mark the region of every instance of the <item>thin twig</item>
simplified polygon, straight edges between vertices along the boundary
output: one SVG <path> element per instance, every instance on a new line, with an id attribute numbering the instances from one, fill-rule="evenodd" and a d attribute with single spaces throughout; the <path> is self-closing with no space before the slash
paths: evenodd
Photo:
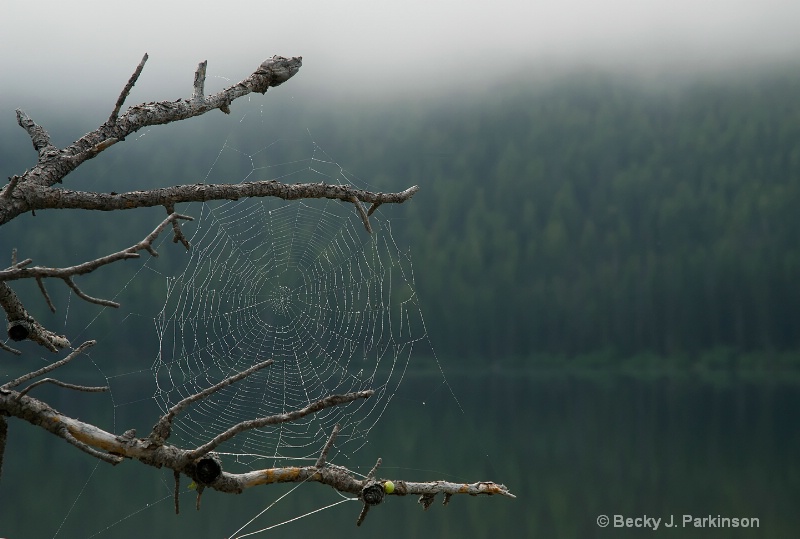
<path id="1" fill-rule="evenodd" d="M 315 465 L 316 467 L 320 468 L 324 466 L 327 459 L 328 454 L 334 443 L 340 430 L 340 425 L 336 424 L 333 429 L 333 430 L 320 455 Z"/>
<path id="2" fill-rule="evenodd" d="M 195 72 L 194 79 L 193 89 L 192 100 L 203 100 L 204 96 L 204 83 L 206 78 L 207 60 L 199 63 L 197 68 Z"/>
<path id="3" fill-rule="evenodd" d="M 158 256 L 152 245 L 161 232 L 172 223 L 179 219 L 192 220 L 190 216 L 173 213 L 166 218 L 149 234 L 140 242 L 121 251 L 74 266 L 62 268 L 36 267 L 24 267 L 31 263 L 31 258 L 17 263 L 7 269 L 0 271 L 0 306 L 5 311 L 8 321 L 23 320 L 30 322 L 31 330 L 27 338 L 44 346 L 51 351 L 55 352 L 70 345 L 67 339 L 46 329 L 30 316 L 15 293 L 4 281 L 32 278 L 36 279 L 51 311 L 55 312 L 55 307 L 42 282 L 42 278 L 61 278 L 81 299 L 102 306 L 119 307 L 118 303 L 108 300 L 91 297 L 83 292 L 72 279 L 73 276 L 89 273 L 100 267 L 125 259 L 141 257 L 137 251 L 146 250 L 153 256 Z M 0 349 L 14 351 L 3 344 Z"/>
<path id="4" fill-rule="evenodd" d="M 176 219 L 172 221 L 172 226 L 174 235 L 172 240 L 174 244 L 180 242 L 188 251 L 190 248 L 190 244 L 184 235 L 179 223 Z M 174 204 L 167 204 L 168 205 L 164 205 L 169 216 L 175 213 Z"/>
<path id="5" fill-rule="evenodd" d="M 0 198 L 10 198 L 13 191 L 16 187 L 18 183 L 22 176 L 15 175 L 11 177 L 10 176 L 8 185 L 3 190 L 0 194 Z"/>
<path id="6" fill-rule="evenodd" d="M 84 443 L 78 440 L 65 428 L 63 430 L 62 437 L 68 442 L 88 454 L 106 462 L 114 465 L 118 464 L 125 459 L 122 457 L 99 451 Z"/>
<path id="7" fill-rule="evenodd" d="M 198 511 L 200 510 L 202 493 L 203 493 L 205 486 L 203 485 L 198 485 L 197 489 L 196 506 L 196 510 Z"/>
<path id="8" fill-rule="evenodd" d="M 274 360 L 270 359 L 257 364 L 206 389 L 182 400 L 168 410 L 167 414 L 161 417 L 159 421 L 153 428 L 153 433 L 163 441 L 170 437 L 172 421 L 175 416 L 191 404 L 204 398 L 272 364 Z"/>
<path id="9" fill-rule="evenodd" d="M 301 409 L 286 413 L 242 422 L 230 428 L 205 444 L 187 453 L 187 457 L 194 459 L 198 458 L 213 450 L 222 443 L 242 432 L 266 426 L 295 421 L 307 415 L 313 414 L 322 409 L 347 403 L 360 398 L 367 398 L 373 395 L 374 391 L 367 390 L 343 395 L 332 395 L 319 400 Z"/>
<path id="10" fill-rule="evenodd" d="M 136 251 L 147 250 L 154 256 L 159 256 L 152 248 L 152 243 L 168 225 L 178 219 L 193 220 L 191 216 L 173 213 L 166 218 L 149 234 L 142 240 L 136 244 L 120 251 L 78 265 L 61 268 L 54 268 L 37 266 L 30 268 L 14 268 L 0 271 L 0 281 L 6 281 L 37 277 L 54 278 L 66 278 L 91 272 L 101 267 L 121 260 L 141 257 Z"/>
<path id="11" fill-rule="evenodd" d="M 145 64 L 149 57 L 147 53 L 145 53 L 142 59 L 120 94 L 113 110 L 109 118 L 107 123 L 111 124 L 116 122 L 120 110 L 131 90 L 137 81 L 142 71 Z"/>
<path id="12" fill-rule="evenodd" d="M 46 289 L 42 277 L 36 277 L 36 281 L 39 288 L 44 297 L 51 312 L 55 313 L 56 309 Z"/>
<path id="13" fill-rule="evenodd" d="M 370 508 L 370 505 L 363 503 L 363 507 L 361 512 L 357 520 L 356 525 L 359 526 L 362 524 Z"/>
<path id="14" fill-rule="evenodd" d="M 25 129 L 31 139 L 35 149 L 39 155 L 40 159 L 47 153 L 51 151 L 57 151 L 57 149 L 51 142 L 48 132 L 42 127 L 37 124 L 21 109 L 17 109 L 16 113 L 18 125 Z"/>
<path id="15" fill-rule="evenodd" d="M 96 344 L 96 341 L 91 340 L 83 343 L 63 359 L 53 363 L 36 371 L 29 373 L 0 386 L 0 389 L 9 389 L 29 380 L 50 372 L 66 364 L 76 357 L 88 348 Z"/>
<path id="16" fill-rule="evenodd" d="M 364 225 L 368 233 L 372 234 L 372 230 L 367 213 L 365 211 L 363 206 L 357 197 L 353 195 L 350 200 L 355 206 L 358 213 L 361 218 Z"/>
<path id="17" fill-rule="evenodd" d="M 93 297 L 86 294 L 75 284 L 71 277 L 63 277 L 62 279 L 76 294 L 79 297 L 87 302 L 109 307 L 117 308 L 121 305 L 116 302 Z"/>
<path id="18" fill-rule="evenodd" d="M 380 207 L 382 203 L 380 202 L 376 202 L 372 204 L 367 213 L 367 216 L 370 216 Z"/>
<path id="19" fill-rule="evenodd" d="M 90 159 L 97 156 L 101 152 L 120 141 L 115 137 L 111 137 L 99 142 L 85 151 L 77 156 L 72 156 L 70 159 L 74 161 L 82 161 L 86 159 Z"/>
<path id="20" fill-rule="evenodd" d="M 378 458 L 375 465 L 373 467 L 370 471 L 367 476 L 367 479 L 373 479 L 376 475 L 377 471 L 382 463 L 382 459 Z"/>
<path id="21" fill-rule="evenodd" d="M 110 389 L 108 386 L 85 386 L 62 382 L 56 379 L 50 378 L 45 378 L 31 384 L 23 390 L 19 392 L 17 398 L 19 398 L 26 394 L 32 389 L 37 386 L 46 383 L 51 383 L 60 387 L 86 392 L 104 392 Z"/>
<path id="22" fill-rule="evenodd" d="M 173 474 L 175 486 L 174 489 L 174 499 L 175 511 L 176 515 L 179 514 L 179 504 L 180 482 L 180 472 L 174 469 Z"/>
<path id="23" fill-rule="evenodd" d="M 145 238 L 137 244 L 129 249 L 129 251 L 133 251 L 143 249 L 147 250 L 151 255 L 157 257 L 158 253 L 152 248 L 152 244 L 169 223 L 175 224 L 177 220 L 187 220 L 191 221 L 195 218 L 187 215 L 179 214 L 173 212 L 161 223 Z"/>
<path id="24" fill-rule="evenodd" d="M 14 262 L 10 268 L 8 269 L 20 269 L 31 264 L 34 260 L 32 258 L 28 258 L 24 260 L 19 262 Z M 16 249 L 14 249 L 14 255 L 16 255 Z"/>
<path id="25" fill-rule="evenodd" d="M 20 351 L 5 344 L 4 342 L 0 341 L 0 349 L 1 349 L 16 355 L 22 355 L 21 351 Z"/>

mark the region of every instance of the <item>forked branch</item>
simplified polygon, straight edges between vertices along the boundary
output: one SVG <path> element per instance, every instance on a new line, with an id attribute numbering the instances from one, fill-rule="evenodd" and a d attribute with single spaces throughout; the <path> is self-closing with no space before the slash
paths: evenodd
<path id="1" fill-rule="evenodd" d="M 406 202 L 418 191 L 417 185 L 396 193 L 374 193 L 349 186 L 312 183 L 286 184 L 273 181 L 235 184 L 195 184 L 118 194 L 72 191 L 57 187 L 71 171 L 143 127 L 180 121 L 216 109 L 229 113 L 232 101 L 251 92 L 265 93 L 268 88 L 280 85 L 297 73 L 302 64 L 302 57 L 287 58 L 275 56 L 263 62 L 250 77 L 214 95 L 203 95 L 207 64 L 202 61 L 196 70 L 191 98 L 136 105 L 120 115 L 121 109 L 149 58 L 145 55 L 121 92 L 106 123 L 61 150 L 54 145 L 47 131 L 19 109 L 16 120 L 30 137 L 39 160 L 31 170 L 12 177 L 0 194 L 0 226 L 24 213 L 47 208 L 59 209 L 74 208 L 110 211 L 164 205 L 169 215 L 148 237 L 127 249 L 70 267 L 60 268 L 33 266 L 31 258 L 18 262 L 14 253 L 11 266 L 0 272 L 0 304 L 6 313 L 9 337 L 13 340 L 30 339 L 53 351 L 71 346 L 67 338 L 49 331 L 32 318 L 7 282 L 20 279 L 35 279 L 50 309 L 56 309 L 44 285 L 44 278 L 61 278 L 82 300 L 106 306 L 117 306 L 114 302 L 88 296 L 76 285 L 74 278 L 115 262 L 139 256 L 142 249 L 157 257 L 152 243 L 165 228 L 171 225 L 175 240 L 189 246 L 177 221 L 192 218 L 175 213 L 175 205 L 182 202 L 238 199 L 245 197 L 276 197 L 284 199 L 326 198 L 354 204 L 367 232 L 371 232 L 369 217 L 381 204 Z M 62 360 L 0 385 L 0 467 L 6 440 L 6 417 L 17 417 L 47 430 L 91 456 L 115 465 L 131 458 L 151 467 L 173 469 L 177 494 L 181 473 L 199 483 L 198 494 L 208 487 L 221 492 L 238 493 L 255 486 L 291 482 L 318 482 L 359 498 L 365 505 L 358 522 L 363 521 L 368 509 L 381 503 L 386 495 L 417 495 L 426 510 L 440 492 L 446 504 L 454 494 L 515 496 L 503 485 L 492 482 L 452 483 L 444 481 L 418 482 L 377 478 L 380 460 L 365 478 L 349 469 L 327 462 L 336 441 L 340 426 L 335 427 L 313 466 L 273 468 L 237 474 L 224 472 L 216 447 L 248 430 L 297 420 L 325 409 L 372 397 L 373 390 L 326 396 L 300 409 L 238 423 L 193 450 L 167 444 L 174 418 L 189 406 L 271 364 L 269 359 L 180 401 L 161 417 L 147 438 L 137 438 L 133 428 L 119 436 L 63 414 L 28 393 L 43 382 L 79 391 L 101 391 L 107 388 L 81 386 L 46 377 L 17 392 L 15 387 L 63 366 L 95 343 L 88 340 Z M 12 348 L 0 342 L 1 349 L 17 352 Z"/>
<path id="2" fill-rule="evenodd" d="M 205 444 L 188 453 L 189 458 L 198 458 L 212 451 L 222 443 L 245 431 L 283 423 L 292 422 L 317 412 L 323 409 L 348 403 L 356 399 L 367 398 L 373 395 L 374 391 L 367 390 L 340 395 L 331 395 L 312 403 L 301 409 L 268 417 L 244 421 L 230 428 Z"/>
<path id="3" fill-rule="evenodd" d="M 70 343 L 66 337 L 58 335 L 41 326 L 27 311 L 18 297 L 5 282 L 20 279 L 35 279 L 50 309 L 54 311 L 55 307 L 44 286 L 43 278 L 59 278 L 74 291 L 76 295 L 85 301 L 103 306 L 118 307 L 119 303 L 90 296 L 81 290 L 72 278 L 89 273 L 99 268 L 121 260 L 140 257 L 139 251 L 145 250 L 153 256 L 159 256 L 152 244 L 165 228 L 171 225 L 175 226 L 179 220 L 193 220 L 188 216 L 172 213 L 141 241 L 123 250 L 78 265 L 61 268 L 38 266 L 30 267 L 31 259 L 27 259 L 21 262 L 15 262 L 7 269 L 0 271 L 0 305 L 6 313 L 9 337 L 13 340 L 18 341 L 29 339 L 40 344 L 53 351 L 69 347 Z M 4 346 L 8 350 L 14 352 L 10 347 Z"/>
<path id="4" fill-rule="evenodd" d="M 255 365 L 208 388 L 200 392 L 190 396 L 182 400 L 168 410 L 167 414 L 165 414 L 153 428 L 153 436 L 160 440 L 165 441 L 170 436 L 172 424 L 174 417 L 186 408 L 191 404 L 200 400 L 274 363 L 274 360 L 270 359 Z"/>
<path id="5" fill-rule="evenodd" d="M 165 206 L 170 216 L 147 238 L 131 248 L 68 268 L 27 267 L 28 260 L 0 271 L 0 306 L 6 311 L 11 340 L 30 339 L 53 351 L 68 347 L 69 340 L 44 328 L 27 311 L 6 282 L 11 280 L 34 278 L 49 308 L 54 311 L 55 307 L 44 285 L 44 278 L 59 278 L 83 300 L 105 307 L 119 307 L 116 302 L 87 295 L 72 278 L 119 260 L 138 257 L 137 251 L 144 249 L 157 256 L 150 243 L 164 227 L 171 223 L 175 240 L 190 248 L 177 220 L 191 218 L 175 213 L 175 205 L 184 202 L 202 202 L 214 200 L 236 200 L 246 197 L 275 197 L 287 200 L 325 198 L 354 203 L 367 231 L 372 232 L 369 217 L 374 209 L 385 203 L 403 203 L 418 191 L 417 185 L 395 193 L 374 193 L 346 185 L 314 183 L 284 184 L 273 180 L 232 184 L 187 184 L 150 190 L 106 193 L 67 190 L 59 186 L 67 175 L 83 163 L 144 127 L 181 121 L 217 109 L 229 114 L 232 101 L 253 92 L 265 93 L 269 87 L 278 86 L 296 74 L 302 65 L 302 57 L 289 58 L 274 56 L 262 62 L 253 74 L 236 84 L 213 95 L 204 96 L 207 62 L 200 62 L 195 73 L 191 98 L 136 105 L 120 115 L 121 109 L 142 72 L 148 57 L 146 53 L 121 92 L 106 122 L 62 150 L 54 146 L 46 129 L 35 122 L 22 110 L 17 110 L 17 122 L 28 134 L 38 155 L 37 165 L 20 175 L 14 175 L 0 194 L 0 226 L 21 214 L 39 209 L 84 209 L 108 211 L 158 206 Z M 20 352 L 0 341 L 0 349 L 16 353 Z M 369 213 L 363 208 L 363 202 L 372 204 Z"/>
<path id="6" fill-rule="evenodd" d="M 118 464 L 126 458 L 137 460 L 149 466 L 171 468 L 175 473 L 177 486 L 180 473 L 189 476 L 198 484 L 198 509 L 200 495 L 205 487 L 228 493 L 238 493 L 255 486 L 291 482 L 320 482 L 341 492 L 357 496 L 365 504 L 357 524 L 362 522 L 368 509 L 382 502 L 385 495 L 418 495 L 426 510 L 438 493 L 443 494 L 445 503 L 455 494 L 513 496 L 505 486 L 490 482 L 463 484 L 442 481 L 420 482 L 376 478 L 380 458 L 365 479 L 347 468 L 327 463 L 328 455 L 335 443 L 340 427 L 336 425 L 313 466 L 274 468 L 235 474 L 223 471 L 220 457 L 212 452 L 218 445 L 248 430 L 297 420 L 324 409 L 371 397 L 374 392 L 369 390 L 339 395 L 330 395 L 294 411 L 239 423 L 197 448 L 189 450 L 164 443 L 174 417 L 187 407 L 244 378 L 271 364 L 273 360 L 267 360 L 176 403 L 159 421 L 148 438 L 137 438 L 133 429 L 117 436 L 92 425 L 62 414 L 45 403 L 26 394 L 32 387 L 49 379 L 38 381 L 19 393 L 12 388 L 52 371 L 66 364 L 95 343 L 88 340 L 62 360 L 17 378 L 0 386 L 0 420 L 6 416 L 16 417 L 42 427 L 88 454 L 109 463 Z M 5 436 L 5 421 L 0 421 L 0 459 Z M 95 390 L 102 388 L 72 387 L 68 384 L 58 384 L 72 389 Z"/>

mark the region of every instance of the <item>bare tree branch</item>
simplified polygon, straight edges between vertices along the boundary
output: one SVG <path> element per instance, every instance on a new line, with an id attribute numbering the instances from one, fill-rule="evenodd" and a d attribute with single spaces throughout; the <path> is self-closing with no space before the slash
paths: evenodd
<path id="1" fill-rule="evenodd" d="M 154 443 L 151 439 L 139 439 L 132 435 L 116 436 L 97 427 L 61 414 L 44 403 L 28 396 L 24 396 L 3 386 L 0 390 L 0 411 L 40 426 L 75 445 L 96 457 L 112 463 L 120 462 L 123 457 L 138 460 L 147 465 L 168 468 L 190 476 L 195 480 L 197 456 L 208 453 L 204 449 L 186 450 L 167 444 Z M 437 494 L 499 495 L 512 498 L 516 497 L 503 485 L 488 481 L 472 483 L 455 483 L 444 481 L 414 482 L 397 479 L 391 481 L 393 488 L 390 493 L 385 484 L 390 480 L 359 479 L 355 473 L 343 467 L 329 464 L 322 467 L 315 466 L 273 468 L 237 474 L 222 471 L 216 478 L 205 486 L 221 492 L 238 493 L 257 486 L 278 483 L 318 482 L 332 487 L 341 492 L 362 496 L 362 490 L 371 481 L 382 486 L 386 495 L 417 495 L 430 499 Z M 318 401 L 320 408 L 341 404 L 341 400 L 328 398 Z M 314 413 L 306 409 L 293 412 L 287 415 Z"/>
<path id="2" fill-rule="evenodd" d="M 2 342 L 0 342 L 0 349 L 4 350 L 15 355 L 20 355 L 23 353 L 19 350 L 9 346 Z"/>
<path id="3" fill-rule="evenodd" d="M 361 218 L 367 232 L 371 234 L 372 230 L 371 226 L 369 222 L 369 217 L 359 199 L 354 195 L 350 198 L 355 207 L 357 212 Z"/>
<path id="4" fill-rule="evenodd" d="M 245 431 L 272 425 L 294 421 L 303 417 L 314 413 L 325 408 L 347 403 L 360 398 L 367 398 L 373 395 L 374 391 L 368 390 L 342 395 L 331 395 L 308 405 L 300 410 L 242 422 L 230 428 L 205 444 L 187 453 L 192 460 L 198 458 L 212 451 L 222 443 Z"/>
<path id="5" fill-rule="evenodd" d="M 201 101 L 204 99 L 204 84 L 206 76 L 207 64 L 207 60 L 199 63 L 195 73 L 194 84 L 193 88 L 192 100 L 196 100 Z"/>
<path id="6" fill-rule="evenodd" d="M 204 390 L 188 397 L 182 400 L 168 410 L 167 414 L 165 414 L 153 428 L 153 435 L 163 441 L 170 437 L 172 422 L 175 416 L 191 404 L 204 398 L 274 363 L 274 360 L 270 359 L 259 363 Z"/>
<path id="7" fill-rule="evenodd" d="M 51 312 L 55 313 L 56 309 L 45 287 L 42 277 L 36 277 L 35 279 L 40 290 L 44 297 L 49 308 Z"/>
<path id="8" fill-rule="evenodd" d="M 69 389 L 85 392 L 105 392 L 111 389 L 107 386 L 86 386 L 73 384 L 64 382 L 51 378 L 45 378 L 31 384 L 19 393 L 20 396 L 23 396 L 36 386 L 46 383 L 51 383 L 57 386 Z"/>
<path id="9" fill-rule="evenodd" d="M 6 199 L 11 198 L 12 193 L 18 183 L 22 178 L 22 176 L 15 175 L 9 178 L 9 183 L 0 193 L 0 198 Z"/>
<path id="10" fill-rule="evenodd" d="M 37 124 L 21 110 L 16 111 L 18 122 L 28 133 L 39 156 L 38 164 L 14 181 L 14 185 L 6 188 L 0 198 L 0 226 L 22 213 L 37 210 L 36 201 L 41 199 L 52 186 L 62 182 L 63 178 L 85 161 L 94 157 L 104 149 L 145 127 L 170 123 L 201 115 L 217 108 L 229 111 L 229 106 L 235 99 L 254 92 L 265 93 L 268 88 L 280 85 L 298 72 L 302 64 L 302 57 L 287 58 L 276 56 L 264 61 L 252 75 L 238 83 L 213 95 L 200 99 L 192 99 L 141 104 L 130 108 L 120 116 L 116 105 L 107 122 L 62 150 L 53 146 L 46 130 Z M 126 86 L 118 101 L 119 107 L 130 89 Z M 136 81 L 140 72 L 138 68 L 131 80 Z"/>
<path id="11" fill-rule="evenodd" d="M 203 202 L 215 200 L 237 200 L 247 197 L 275 197 L 287 200 L 318 198 L 337 199 L 346 202 L 353 202 L 354 198 L 367 203 L 402 203 L 410 199 L 419 190 L 419 186 L 413 186 L 403 191 L 394 193 L 375 193 L 340 185 L 316 183 L 285 184 L 274 181 L 258 181 L 233 184 L 204 184 L 182 185 L 156 189 L 115 194 L 74 191 L 63 189 L 35 190 L 28 195 L 31 205 L 39 209 L 80 209 L 109 211 L 168 205 L 187 202 Z"/>
<path id="12" fill-rule="evenodd" d="M 116 104 L 107 122 L 110 124 L 116 122 L 120 110 L 131 90 L 137 81 L 143 69 L 145 64 L 149 57 L 147 53 L 145 53 L 141 61 L 118 97 Z"/>
<path id="13" fill-rule="evenodd" d="M 173 495 L 175 508 L 175 513 L 179 515 L 179 505 L 180 483 L 180 472 L 176 471 L 173 471 L 174 483 L 175 484 L 174 489 Z"/>
<path id="14" fill-rule="evenodd" d="M 319 468 L 324 466 L 326 462 L 328 454 L 333 445 L 334 444 L 340 430 L 340 425 L 336 424 L 328 440 L 323 448 L 317 461 L 316 462 L 315 466 Z"/>
<path id="15" fill-rule="evenodd" d="M 8 382 L 0 386 L 0 390 L 8 390 L 21 384 L 27 381 L 52 371 L 66 364 L 90 347 L 95 345 L 97 341 L 91 340 L 83 343 L 63 359 L 50 364 L 45 367 L 22 376 Z"/>
<path id="16" fill-rule="evenodd" d="M 39 156 L 36 166 L 19 176 L 14 175 L 0 195 L 0 226 L 23 213 L 40 209 L 85 209 L 109 211 L 164 205 L 170 215 L 151 236 L 155 237 L 168 222 L 173 228 L 173 241 L 180 241 L 188 250 L 189 244 L 175 219 L 190 219 L 174 212 L 175 204 L 183 202 L 221 200 L 237 200 L 244 197 L 276 197 L 288 200 L 312 198 L 329 198 L 354 203 L 367 231 L 372 232 L 368 217 L 380 204 L 405 202 L 418 191 L 417 185 L 396 193 L 373 193 L 348 186 L 315 183 L 285 184 L 273 181 L 250 182 L 237 184 L 197 184 L 123 193 L 102 193 L 66 190 L 54 186 L 79 165 L 144 127 L 174 122 L 200 115 L 217 108 L 229 114 L 230 104 L 236 99 L 252 92 L 265 93 L 269 87 L 278 86 L 296 74 L 302 65 L 302 57 L 287 58 L 276 56 L 264 61 L 252 75 L 238 83 L 213 95 L 204 96 L 207 62 L 201 62 L 196 71 L 191 99 L 146 103 L 131 107 L 120 116 L 120 110 L 142 72 L 148 57 L 146 53 L 120 94 L 108 119 L 104 124 L 63 149 L 54 146 L 47 131 L 35 122 L 22 110 L 17 110 L 17 122 L 27 132 Z M 53 351 L 70 346 L 67 339 L 47 330 L 31 317 L 5 281 L 34 277 L 51 311 L 56 309 L 41 279 L 59 277 L 83 300 L 103 306 L 118 307 L 118 303 L 88 295 L 74 282 L 73 277 L 122 259 L 139 257 L 138 251 L 143 249 L 156 256 L 150 236 L 134 247 L 68 268 L 25 267 L 21 262 L 0 272 L 0 301 L 9 322 L 9 335 L 15 340 L 30 339 Z M 362 203 L 372 203 L 368 214 Z M 14 351 L 4 343 L 0 349 Z"/>
<path id="17" fill-rule="evenodd" d="M 63 281 L 67 284 L 67 286 L 73 290 L 78 297 L 90 303 L 93 303 L 102 306 L 117 308 L 121 305 L 116 302 L 93 297 L 86 294 L 75 284 L 71 277 L 62 277 Z"/>
<path id="18" fill-rule="evenodd" d="M 232 101 L 251 92 L 263 93 L 291 78 L 302 66 L 302 57 L 266 59 L 250 77 L 214 95 L 204 96 L 207 62 L 201 62 L 196 69 L 191 98 L 135 105 L 120 115 L 121 109 L 142 72 L 148 57 L 146 53 L 120 94 L 106 123 L 61 150 L 53 145 L 49 134 L 23 111 L 17 110 L 17 122 L 28 134 L 39 158 L 33 169 L 12 177 L 0 194 L 0 226 L 26 212 L 47 208 L 58 209 L 76 208 L 108 211 L 157 206 L 165 207 L 169 215 L 142 241 L 124 250 L 70 267 L 52 268 L 31 265 L 31 258 L 18 262 L 14 251 L 11 266 L 0 272 L 0 303 L 8 320 L 8 336 L 13 340 L 31 339 L 53 351 L 71 346 L 68 340 L 42 327 L 27 311 L 7 282 L 27 278 L 35 279 L 50 309 L 56 310 L 43 282 L 47 278 L 60 278 L 84 301 L 115 307 L 117 303 L 88 296 L 74 283 L 74 277 L 122 260 L 139 257 L 142 249 L 158 257 L 152 243 L 167 226 L 173 227 L 173 241 L 190 248 L 178 221 L 192 218 L 175 212 L 175 205 L 182 202 L 238 199 L 245 197 L 277 197 L 286 200 L 325 198 L 354 204 L 367 232 L 371 232 L 369 217 L 381 204 L 406 202 L 418 191 L 417 185 L 395 193 L 373 193 L 348 186 L 316 183 L 283 184 L 272 180 L 237 184 L 197 184 L 111 194 L 66 190 L 56 186 L 75 168 L 144 127 L 183 120 L 216 109 L 229 113 Z M 220 455 L 214 452 L 219 445 L 248 430 L 294 421 L 318 411 L 372 396 L 373 390 L 327 396 L 294 411 L 240 422 L 195 449 L 186 449 L 167 444 L 174 418 L 187 407 L 269 365 L 273 360 L 263 361 L 177 403 L 160 418 L 147 438 L 137 438 L 133 428 L 118 436 L 68 416 L 28 394 L 34 387 L 46 383 L 81 391 L 101 391 L 109 389 L 65 383 L 52 378 L 41 379 L 16 392 L 15 387 L 61 367 L 96 343 L 87 340 L 63 359 L 0 385 L 0 469 L 7 436 L 7 416 L 15 417 L 47 430 L 89 455 L 115 465 L 129 458 L 157 468 L 166 467 L 174 471 L 176 513 L 181 473 L 198 483 L 197 508 L 204 488 L 210 488 L 233 494 L 258 485 L 310 481 L 325 484 L 343 493 L 355 494 L 365 505 L 356 523 L 361 524 L 369 509 L 381 503 L 386 495 L 418 495 L 420 503 L 427 509 L 440 492 L 446 504 L 454 494 L 515 496 L 503 485 L 487 482 L 464 484 L 436 481 L 422 483 L 377 478 L 380 458 L 365 479 L 346 468 L 326 462 L 341 427 L 336 425 L 313 466 L 275 468 L 238 474 L 224 472 Z M 17 353 L 14 349 L 0 342 L 0 348 Z"/>
<path id="19" fill-rule="evenodd" d="M 29 278 L 58 278 L 65 279 L 89 273 L 101 267 L 121 260 L 139 257 L 138 251 L 145 250 L 157 258 L 158 254 L 153 248 L 152 244 L 166 227 L 177 220 L 194 220 L 189 216 L 172 213 L 165 219 L 150 233 L 141 241 L 125 249 L 78 265 L 61 268 L 44 267 L 40 266 L 29 267 L 14 267 L 0 271 L 0 281 L 8 281 Z"/>
<path id="20" fill-rule="evenodd" d="M 56 310 L 42 282 L 43 278 L 60 278 L 83 300 L 103 306 L 119 307 L 118 303 L 108 300 L 92 297 L 82 291 L 71 277 L 89 273 L 101 267 L 121 260 L 139 257 L 138 251 L 146 250 L 153 256 L 159 255 L 151 245 L 164 229 L 178 220 L 193 220 L 188 216 L 172 213 L 141 241 L 121 251 L 80 264 L 64 268 L 57 268 L 37 266 L 29 267 L 31 258 L 15 264 L 5 270 L 0 271 L 0 305 L 6 313 L 9 324 L 8 334 L 14 340 L 29 339 L 42 345 L 53 352 L 70 346 L 69 341 L 63 336 L 59 336 L 40 325 L 26 310 L 17 296 L 5 281 L 29 278 L 35 279 L 51 311 Z M 14 351 L 4 345 L 0 347 L 9 351 Z"/>
<path id="21" fill-rule="evenodd" d="M 59 425 L 59 435 L 69 443 L 84 452 L 105 462 L 115 465 L 121 463 L 125 458 L 100 451 L 75 438 L 71 432 L 65 427 Z"/>
<path id="22" fill-rule="evenodd" d="M 0 305 L 6 313 L 8 324 L 8 333 L 12 340 L 20 341 L 27 338 L 43 346 L 53 352 L 70 346 L 70 342 L 65 336 L 59 335 L 47 329 L 40 324 L 28 313 L 15 293 L 6 283 L 0 280 Z M 3 348 L 8 348 L 4 344 Z"/>
<path id="23" fill-rule="evenodd" d="M 180 242 L 188 251 L 190 248 L 190 244 L 184 235 L 179 223 L 177 220 L 172 222 L 173 234 L 173 243 L 177 243 Z M 164 206 L 168 215 L 175 213 L 174 204 L 168 204 Z"/>
<path id="24" fill-rule="evenodd" d="M 50 136 L 44 128 L 38 125 L 26 114 L 20 110 L 16 111 L 18 125 L 24 129 L 30 137 L 33 144 L 34 148 L 42 159 L 51 152 L 58 152 L 58 149 L 51 143 Z M 24 175 L 19 179 L 25 179 Z"/>

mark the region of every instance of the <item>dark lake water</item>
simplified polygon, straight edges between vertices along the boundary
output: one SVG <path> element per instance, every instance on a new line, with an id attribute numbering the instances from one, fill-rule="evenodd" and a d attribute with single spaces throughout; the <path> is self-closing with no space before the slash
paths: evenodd
<path id="1" fill-rule="evenodd" d="M 349 501 L 254 537 L 398 537 L 648 537 L 655 533 L 668 537 L 796 537 L 800 527 L 800 421 L 800 385 L 785 378 L 750 380 L 727 376 L 688 375 L 650 378 L 603 373 L 581 374 L 560 372 L 448 377 L 449 387 L 438 377 L 407 376 L 386 413 L 372 432 L 370 444 L 342 464 L 365 472 L 382 456 L 381 476 L 411 480 L 494 481 L 505 483 L 518 498 L 454 497 L 446 508 L 437 503 L 426 512 L 412 498 L 394 498 L 372 510 L 360 530 L 353 525 L 361 507 Z M 183 495 L 181 515 L 175 516 L 171 500 L 171 475 L 128 462 L 113 468 L 81 454 L 59 440 L 12 419 L 0 491 L 0 537 L 227 537 L 291 487 L 258 488 L 235 497 L 207 491 L 198 514 L 191 491 Z M 279 502 L 246 530 L 268 527 L 342 499 L 321 485 L 304 485 Z M 723 519 L 758 519 L 758 528 L 725 528 Z M 615 520 L 631 518 L 651 527 L 615 527 Z M 706 519 L 706 527 L 683 526 L 684 515 Z M 607 515 L 612 523 L 604 529 L 596 524 L 598 516 Z M 672 518 L 678 528 L 663 527 Z M 660 519 L 659 529 L 653 531 L 653 519 Z"/>

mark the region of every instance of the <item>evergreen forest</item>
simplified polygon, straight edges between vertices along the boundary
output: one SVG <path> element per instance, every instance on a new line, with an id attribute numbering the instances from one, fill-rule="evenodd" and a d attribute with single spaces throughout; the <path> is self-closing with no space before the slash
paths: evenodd
<path id="1" fill-rule="evenodd" d="M 581 73 L 538 82 L 521 79 L 484 91 L 361 103 L 306 103 L 284 106 L 277 91 L 258 105 L 275 138 L 289 125 L 312 133 L 323 149 L 371 188 L 397 191 L 418 183 L 422 189 L 408 204 L 385 210 L 399 244 L 409 247 L 428 332 L 437 352 L 457 361 L 449 364 L 507 369 L 568 362 L 584 365 L 615 363 L 775 370 L 797 365 L 800 345 L 800 79 L 793 70 L 775 71 L 758 75 L 647 81 L 601 73 Z M 101 155 L 69 185 L 116 191 L 203 180 L 233 120 L 220 114 L 207 121 L 200 119 L 162 128 L 173 143 L 141 156 L 135 144 Z M 74 226 L 35 227 L 37 217 L 23 216 L 0 230 L 3 254 L 23 240 L 28 255 L 47 265 L 72 263 L 124 247 L 152 229 L 162 213 L 137 212 L 122 217 L 95 216 L 109 223 L 94 243 L 69 238 Z M 21 173 L 35 158 L 24 133 L 6 113 L 0 136 L 0 162 L 5 176 Z M 54 133 L 78 135 L 102 122 L 102 114 L 36 118 Z M 162 305 L 164 299 L 144 290 L 129 311 L 146 312 L 145 304 Z M 113 280 L 114 269 L 88 287 L 95 293 Z M 62 211 L 54 218 L 65 224 L 88 213 Z M 244 177 L 243 171 L 231 171 L 233 179 Z"/>

